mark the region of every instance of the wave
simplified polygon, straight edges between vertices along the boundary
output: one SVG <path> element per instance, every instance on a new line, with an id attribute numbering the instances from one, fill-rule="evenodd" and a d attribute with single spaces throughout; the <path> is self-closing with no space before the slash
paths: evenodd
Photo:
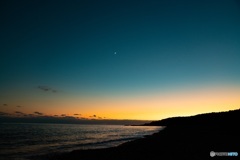
<path id="1" fill-rule="evenodd" d="M 79 144 L 65 145 L 59 146 L 58 150 L 59 148 L 60 150 L 69 148 L 69 149 L 73 148 L 84 149 L 82 150 L 87 149 L 104 148 L 112 147 L 115 146 L 112 144 L 120 145 L 122 141 L 122 143 L 129 141 L 131 141 L 142 137 L 126 137 L 128 138 L 123 138 L 107 140 L 103 141 L 96 142 L 84 143 Z"/>
<path id="2" fill-rule="evenodd" d="M 85 146 L 90 145 L 95 145 L 104 144 L 116 142 L 127 141 L 134 140 L 138 138 L 141 138 L 139 137 L 127 137 L 129 138 L 124 138 L 109 140 L 98 142 L 94 142 L 92 143 L 80 144 Z"/>

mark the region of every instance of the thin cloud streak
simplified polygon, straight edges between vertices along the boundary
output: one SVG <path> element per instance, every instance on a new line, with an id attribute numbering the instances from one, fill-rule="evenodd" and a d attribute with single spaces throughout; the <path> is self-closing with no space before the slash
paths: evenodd
<path id="1" fill-rule="evenodd" d="M 39 115 L 43 115 L 43 113 L 39 112 L 35 111 L 37 112 L 34 112 L 34 114 Z"/>
<path id="2" fill-rule="evenodd" d="M 40 85 L 39 84 L 38 89 L 39 89 L 45 92 L 49 92 L 56 93 L 59 91 L 48 86 Z"/>
<path id="3" fill-rule="evenodd" d="M 1 112 L 0 111 L 0 116 L 6 116 L 11 115 L 9 113 Z"/>
<path id="4" fill-rule="evenodd" d="M 16 114 L 19 114 L 24 115 L 25 113 L 19 111 L 15 111 Z"/>

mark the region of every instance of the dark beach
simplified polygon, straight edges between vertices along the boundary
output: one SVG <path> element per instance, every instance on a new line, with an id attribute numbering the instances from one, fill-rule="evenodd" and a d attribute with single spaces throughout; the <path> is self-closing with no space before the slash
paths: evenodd
<path id="1" fill-rule="evenodd" d="M 215 153 L 222 152 L 240 152 L 240 139 L 239 137 L 240 133 L 238 123 L 240 119 L 240 110 L 235 110 L 226 112 L 204 114 L 188 117 L 175 117 L 149 123 L 143 125 L 150 125 L 167 126 L 164 130 L 149 136 L 129 142 L 128 142 L 116 147 L 104 149 L 86 150 L 78 150 L 58 155 L 52 155 L 48 157 L 48 159 L 71 160 L 92 160 L 96 159 L 105 160 L 127 160 L 140 159 L 153 160 L 189 159 L 194 160 L 217 159 L 238 159 L 240 156 L 217 156 L 211 157 L 209 152 L 214 151 Z"/>

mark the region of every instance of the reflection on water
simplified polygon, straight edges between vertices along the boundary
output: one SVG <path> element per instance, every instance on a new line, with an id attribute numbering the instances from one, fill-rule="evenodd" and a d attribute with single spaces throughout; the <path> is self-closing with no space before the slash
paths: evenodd
<path id="1" fill-rule="evenodd" d="M 145 126 L 131 126 L 109 125 L 88 125 L 66 124 L 0 124 L 0 142 L 0 157 L 4 157 L 7 159 L 27 159 L 28 156 L 38 155 L 56 152 L 63 152 L 70 151 L 78 149 L 84 149 L 103 148 L 115 146 L 125 142 L 131 140 L 141 137 L 145 135 L 149 135 L 161 129 L 161 127 Z"/>

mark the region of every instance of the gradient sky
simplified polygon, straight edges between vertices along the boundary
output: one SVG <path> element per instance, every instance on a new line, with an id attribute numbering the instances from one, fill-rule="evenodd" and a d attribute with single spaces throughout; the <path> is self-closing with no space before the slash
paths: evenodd
<path id="1" fill-rule="evenodd" d="M 59 115 L 64 114 L 72 116 L 77 113 L 86 118 L 94 115 L 114 119 L 132 119 L 155 120 L 173 116 L 183 116 L 216 111 L 222 111 L 240 108 L 240 2 L 236 0 L 155 0 L 114 0 L 110 1 L 104 0 L 99 1 L 95 0 L 59 0 L 55 1 L 41 0 L 0 0 L 0 51 L 1 55 L 0 72 L 0 112 L 13 114 L 17 111 L 30 114 L 34 112 L 40 112 L 46 115 Z"/>

